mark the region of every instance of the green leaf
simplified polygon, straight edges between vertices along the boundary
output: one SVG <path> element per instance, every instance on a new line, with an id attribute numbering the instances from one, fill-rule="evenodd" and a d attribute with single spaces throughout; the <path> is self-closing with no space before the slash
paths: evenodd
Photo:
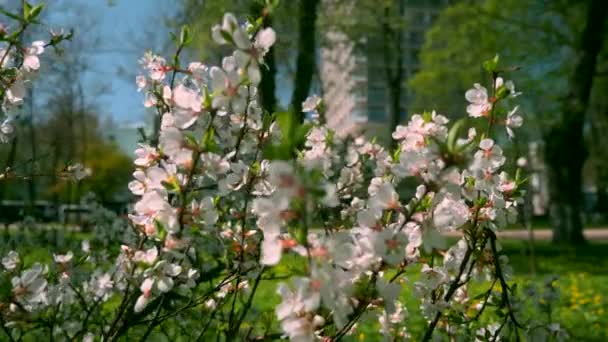
<path id="1" fill-rule="evenodd" d="M 295 238 L 296 236 L 296 241 L 300 244 L 305 246 L 307 243 L 308 230 L 306 226 L 305 225 L 301 225 L 301 226 L 297 228 Z"/>
<path id="2" fill-rule="evenodd" d="M 187 25 L 183 25 L 181 29 L 179 43 L 183 46 L 189 45 L 191 43 L 192 39 L 189 28 Z"/>
<path id="3" fill-rule="evenodd" d="M 287 141 L 291 141 L 292 128 L 294 121 L 294 116 L 289 112 L 279 112 L 275 113 L 276 121 L 283 136 L 283 142 Z"/>
<path id="4" fill-rule="evenodd" d="M 393 160 L 395 163 L 399 163 L 400 161 L 401 149 L 401 145 L 398 145 L 398 146 L 393 153 L 392 158 L 393 156 Z"/>
<path id="5" fill-rule="evenodd" d="M 214 138 L 215 138 L 215 131 L 213 127 L 210 127 L 205 133 L 202 143 L 202 148 L 205 152 L 206 151 L 214 152 L 218 150 L 218 147 L 216 142 Z"/>
<path id="6" fill-rule="evenodd" d="M 29 16 L 27 19 L 27 20 L 31 21 L 36 19 L 40 14 L 44 7 L 44 4 L 40 3 L 42 4 L 39 4 L 30 9 Z"/>
<path id="7" fill-rule="evenodd" d="M 228 42 L 233 45 L 235 45 L 234 41 L 231 35 L 228 31 L 224 30 L 220 30 L 220 33 L 223 38 Z"/>
<path id="8" fill-rule="evenodd" d="M 174 32 L 169 32 L 169 33 L 171 40 L 172 41 L 176 44 L 180 43 L 179 42 L 177 37 Z"/>
<path id="9" fill-rule="evenodd" d="M 424 111 L 422 116 L 424 121 L 427 122 L 431 122 L 432 120 L 432 112 Z"/>
<path id="10" fill-rule="evenodd" d="M 312 125 L 309 123 L 299 125 L 295 130 L 295 133 L 293 139 L 293 146 L 296 147 L 300 146 L 304 143 Z"/>
<path id="11" fill-rule="evenodd" d="M 498 65 L 499 59 L 499 55 L 497 54 L 491 59 L 484 62 L 483 63 L 483 68 L 490 73 L 494 73 L 496 70 Z"/>
<path id="12" fill-rule="evenodd" d="M 453 154 L 456 150 L 456 142 L 460 131 L 466 122 L 466 118 L 461 118 L 454 123 L 450 129 L 448 133 L 447 140 L 446 139 L 448 151 Z"/>
<path id="13" fill-rule="evenodd" d="M 29 19 L 32 7 L 26 0 L 23 4 L 23 19 L 26 21 L 30 20 Z"/>
<path id="14" fill-rule="evenodd" d="M 1 13 L 10 18 L 17 20 L 17 21 L 21 21 L 23 19 L 20 16 L 9 12 L 5 10 L 0 8 L 0 13 Z"/>
<path id="15" fill-rule="evenodd" d="M 188 146 L 197 147 L 198 147 L 198 143 L 196 138 L 192 132 L 185 132 L 184 135 L 184 137 Z"/>
<path id="16" fill-rule="evenodd" d="M 12 286 L 10 279 L 11 278 L 7 276 L 3 276 L 0 280 L 0 300 L 5 301 L 9 300 L 10 296 L 11 296 Z"/>

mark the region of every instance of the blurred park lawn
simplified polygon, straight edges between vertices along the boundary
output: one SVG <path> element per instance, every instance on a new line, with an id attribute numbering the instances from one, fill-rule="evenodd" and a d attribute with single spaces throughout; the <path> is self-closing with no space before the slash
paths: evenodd
<path id="1" fill-rule="evenodd" d="M 561 297 L 553 313 L 553 321 L 559 322 L 568 332 L 572 341 L 608 341 L 608 242 L 590 242 L 587 246 L 575 247 L 556 246 L 544 241 L 537 241 L 534 246 L 534 258 L 532 258 L 528 241 L 502 239 L 501 243 L 515 274 L 509 283 L 517 282 L 520 289 L 530 282 L 535 282 L 540 286 L 548 276 L 558 276 L 556 283 Z M 54 235 L 53 231 L 40 232 L 22 231 L 21 233 L 11 232 L 12 243 L 6 243 L 1 247 L 4 256 L 10 247 L 18 251 L 24 259 L 26 267 L 37 261 L 51 262 L 53 250 L 57 253 L 69 250 L 79 250 L 82 241 L 89 238 L 91 234 L 75 232 Z M 269 320 L 277 325 L 273 310 L 280 299 L 276 291 L 276 284 L 284 280 L 262 281 L 254 302 L 255 310 L 252 314 L 260 315 L 259 321 Z M 407 319 L 413 323 L 409 332 L 415 340 L 419 340 L 424 331 L 426 324 L 419 310 L 417 300 L 413 300 L 411 286 L 416 280 L 415 271 L 406 273 L 402 303 L 407 305 L 408 313 Z M 279 278 L 281 274 L 289 274 L 290 269 L 303 269 L 303 265 L 293 257 L 286 255 L 280 264 L 268 272 Z M 361 326 L 353 336 L 348 337 L 348 341 L 379 340 L 378 326 L 371 325 Z M 486 288 L 488 284 L 476 284 L 472 296 Z M 535 274 L 531 274 L 533 259 Z M 47 244 L 42 241 L 56 241 Z M 36 244 L 31 241 L 41 241 Z"/>

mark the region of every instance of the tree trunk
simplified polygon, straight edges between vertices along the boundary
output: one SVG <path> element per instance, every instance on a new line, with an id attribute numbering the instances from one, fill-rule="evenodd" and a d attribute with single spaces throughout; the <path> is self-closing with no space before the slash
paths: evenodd
<path id="1" fill-rule="evenodd" d="M 562 111 L 560 120 L 551 126 L 546 133 L 545 159 L 548 167 L 548 173 L 550 204 L 549 213 L 553 227 L 553 239 L 554 243 L 571 244 L 580 244 L 585 242 L 583 234 L 581 216 L 582 190 L 582 168 L 587 156 L 587 151 L 583 137 L 583 129 L 598 55 L 602 46 L 604 28 L 608 13 L 608 3 L 604 0 L 592 0 L 589 7 L 586 24 L 579 41 L 579 52 L 575 60 L 575 67 L 569 81 L 569 92 L 562 102 Z"/>
<path id="2" fill-rule="evenodd" d="M 400 122 L 401 118 L 401 91 L 402 77 L 397 77 L 389 82 L 389 98 L 390 102 L 389 115 L 389 122 L 388 133 L 390 137 L 390 140 L 394 146 L 396 142 L 392 137 L 392 133 Z"/>
<path id="3" fill-rule="evenodd" d="M 275 57 L 275 48 L 271 47 L 264 57 L 264 61 L 266 66 L 261 68 L 262 79 L 258 88 L 260 95 L 261 105 L 263 109 L 271 113 L 275 110 L 276 104 L 276 97 L 275 93 L 276 87 L 276 81 L 275 77 L 277 71 Z M 266 11 L 265 6 L 261 3 L 255 2 L 252 6 L 253 17 L 263 16 L 263 26 L 264 28 L 272 26 L 272 18 Z"/>
<path id="4" fill-rule="evenodd" d="M 608 139 L 606 139 L 605 134 L 608 130 L 608 102 L 590 107 L 592 116 L 591 117 L 591 139 L 590 152 L 594 160 L 593 167 L 595 174 L 595 184 L 597 191 L 597 195 L 595 203 L 593 207 L 593 215 L 599 215 L 600 220 L 605 220 L 608 209 L 608 152 L 605 148 Z M 593 92 L 595 97 L 604 96 L 604 91 L 608 90 L 605 86 L 598 89 L 599 83 L 597 78 L 591 97 L 594 98 Z"/>
<path id="5" fill-rule="evenodd" d="M 302 122 L 304 118 L 302 111 L 302 102 L 305 100 L 309 93 L 315 68 L 315 26 L 317 15 L 317 5 L 320 0 L 300 0 L 299 13 L 299 21 L 298 54 L 296 64 L 296 73 L 294 81 L 294 88 L 291 103 L 292 108 L 299 121 Z"/>
<path id="6" fill-rule="evenodd" d="M 391 138 L 392 133 L 400 122 L 401 118 L 401 99 L 404 69 L 403 71 L 403 28 L 394 29 L 391 25 L 391 9 L 387 7 L 384 11 L 384 20 L 382 28 L 382 40 L 385 69 L 386 84 L 388 89 L 389 107 L 389 121 L 388 134 L 392 147 L 395 147 L 396 141 Z M 399 10 L 398 16 L 403 18 L 404 12 L 403 2 L 400 1 L 398 10 Z"/>
<path id="7" fill-rule="evenodd" d="M 29 165 L 28 190 L 28 197 L 29 201 L 28 210 L 30 215 L 35 215 L 35 205 L 37 192 L 36 191 L 36 182 L 35 177 L 37 158 L 37 146 L 36 131 L 34 121 L 34 113 L 33 90 L 32 86 L 28 91 L 28 106 L 29 112 L 28 123 L 30 150 L 31 157 Z"/>
<path id="8" fill-rule="evenodd" d="M 6 160 L 4 169 L 0 172 L 6 172 L 8 173 L 4 179 L 0 179 L 0 201 L 4 200 L 6 195 L 7 189 L 9 186 L 10 173 L 14 172 L 12 169 L 15 163 L 18 146 L 18 135 L 16 135 L 12 138 L 9 153 Z"/>

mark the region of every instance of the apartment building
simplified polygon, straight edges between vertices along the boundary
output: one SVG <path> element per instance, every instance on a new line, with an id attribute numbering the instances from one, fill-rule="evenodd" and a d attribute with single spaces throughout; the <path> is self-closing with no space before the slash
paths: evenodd
<path id="1" fill-rule="evenodd" d="M 359 42 L 352 42 L 345 34 L 337 32 L 325 32 L 328 43 L 320 52 L 320 75 L 327 112 L 326 116 L 329 125 L 342 135 L 346 135 L 362 129 L 373 132 L 385 128 L 389 120 L 389 92 L 386 73 L 381 25 L 379 24 L 378 30 L 370 32 L 369 36 Z M 441 11 L 451 0 L 394 0 L 403 2 L 400 15 L 403 19 L 403 30 L 400 35 L 402 39 L 401 46 L 401 61 L 403 69 L 403 79 L 400 112 L 401 120 L 410 114 L 408 110 L 412 94 L 407 90 L 406 81 L 419 70 L 419 54 L 424 42 L 425 33 L 430 27 Z"/>

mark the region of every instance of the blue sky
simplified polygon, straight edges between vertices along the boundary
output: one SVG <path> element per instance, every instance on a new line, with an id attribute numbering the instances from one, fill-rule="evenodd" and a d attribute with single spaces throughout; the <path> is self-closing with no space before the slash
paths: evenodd
<path id="1" fill-rule="evenodd" d="M 74 29 L 75 33 L 74 42 L 78 47 L 81 42 L 84 50 L 67 47 L 85 55 L 92 70 L 84 75 L 84 85 L 86 101 L 96 105 L 102 118 L 110 117 L 119 125 L 149 121 L 149 115 L 142 106 L 143 98 L 142 94 L 137 92 L 134 80 L 138 70 L 138 60 L 147 49 L 169 58 L 174 51 L 162 47 L 167 44 L 170 29 L 166 24 L 166 19 L 174 17 L 177 12 L 180 1 L 176 0 L 45 0 L 47 17 L 42 20 L 52 28 Z M 282 105 L 287 105 L 292 89 L 292 81 L 281 72 L 277 80 L 277 98 Z M 13 2 L 18 0 L 0 0 L 0 5 Z M 91 39 L 97 40 L 97 44 L 90 44 Z M 39 1 L 30 0 L 33 4 Z"/>
<path id="2" fill-rule="evenodd" d="M 85 50 L 92 70 L 85 75 L 84 86 L 88 101 L 96 104 L 102 116 L 106 117 L 111 116 L 116 123 L 130 123 L 143 121 L 145 114 L 142 104 L 143 99 L 141 94 L 137 92 L 134 81 L 138 66 L 137 62 L 146 49 L 157 50 L 168 35 L 169 31 L 163 20 L 175 13 L 175 1 L 165 0 L 46 0 L 47 10 L 50 16 L 46 21 L 53 27 L 75 28 L 75 40 L 88 40 L 95 36 L 99 43 Z M 100 87 L 104 88 L 103 95 L 98 96 Z"/>

